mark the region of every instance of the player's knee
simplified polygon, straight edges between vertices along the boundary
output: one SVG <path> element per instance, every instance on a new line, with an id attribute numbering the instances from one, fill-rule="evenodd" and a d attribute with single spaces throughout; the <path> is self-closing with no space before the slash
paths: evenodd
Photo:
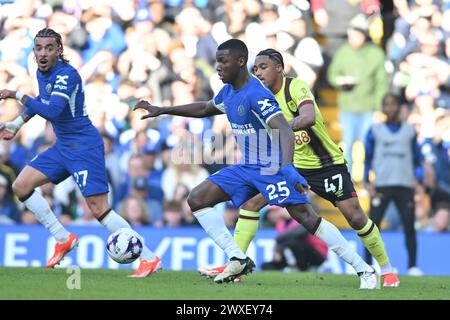
<path id="1" fill-rule="evenodd" d="M 311 205 L 306 205 L 301 208 L 304 209 L 300 211 L 301 219 L 301 223 L 311 234 L 315 234 L 322 220 L 322 219 L 312 207 Z"/>
<path id="2" fill-rule="evenodd" d="M 366 215 L 365 217 L 365 214 L 361 212 L 355 211 L 354 214 L 350 215 L 347 220 L 348 220 L 349 225 L 354 229 L 357 230 L 364 228 L 367 223 L 368 219 Z"/>
<path id="3" fill-rule="evenodd" d="M 359 206 L 358 207 L 354 207 L 347 216 L 347 219 L 349 224 L 353 229 L 358 230 L 359 230 L 365 227 L 367 223 L 368 219 L 367 217 Z"/>
<path id="4" fill-rule="evenodd" d="M 298 222 L 304 226 L 309 232 L 310 231 L 316 223 L 319 217 L 315 211 L 314 211 L 310 205 L 307 205 L 304 204 L 300 205 L 292 206 L 288 207 L 288 211 L 292 218 L 293 218 Z"/>
<path id="5" fill-rule="evenodd" d="M 93 205 L 88 207 L 90 208 L 90 210 L 95 217 L 97 218 L 101 216 L 103 214 L 104 210 L 102 210 L 99 206 Z"/>
<path id="6" fill-rule="evenodd" d="M 253 198 L 249 200 L 242 205 L 242 209 L 253 212 L 257 212 L 266 204 L 265 202 L 261 202 L 261 200 L 254 198 Z"/>
<path id="7" fill-rule="evenodd" d="M 190 208 L 192 212 L 198 211 L 198 210 L 203 208 L 204 206 L 204 201 L 200 200 L 202 199 L 202 195 L 200 191 L 198 189 L 200 188 L 195 188 L 193 189 L 192 189 L 188 196 L 187 201 Z"/>
<path id="8" fill-rule="evenodd" d="M 13 182 L 12 187 L 12 189 L 14 193 L 18 196 L 19 199 L 24 197 L 29 194 L 33 191 L 32 187 L 25 181 L 23 180 L 17 179 Z"/>
<path id="9" fill-rule="evenodd" d="M 360 205 L 358 200 L 354 198 L 341 202 L 338 206 L 341 211 L 344 215 L 346 219 L 349 224 L 353 229 L 358 230 L 364 228 L 367 223 L 368 219 L 364 213 Z"/>
<path id="10" fill-rule="evenodd" d="M 92 201 L 86 200 L 88 206 L 93 215 L 98 218 L 99 217 L 105 213 L 105 211 L 109 209 L 109 205 L 100 201 Z"/>

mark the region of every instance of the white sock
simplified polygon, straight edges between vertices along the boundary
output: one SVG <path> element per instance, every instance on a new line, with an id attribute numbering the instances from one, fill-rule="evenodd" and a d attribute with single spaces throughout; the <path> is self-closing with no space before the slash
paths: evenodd
<path id="1" fill-rule="evenodd" d="M 393 273 L 393 269 L 391 264 L 389 263 L 383 266 L 380 266 L 381 274 L 383 275 L 391 273 Z"/>
<path id="2" fill-rule="evenodd" d="M 362 272 L 372 272 L 373 270 L 357 253 L 354 249 L 335 226 L 322 218 L 322 220 L 315 234 L 318 237 L 324 241 L 328 246 L 332 250 L 340 257 L 354 268 L 357 273 Z"/>
<path id="3" fill-rule="evenodd" d="M 246 256 L 238 246 L 234 240 L 230 232 L 227 228 L 224 221 L 222 216 L 216 212 L 213 208 L 209 207 L 197 211 L 193 213 L 203 228 L 207 233 L 215 242 L 219 247 L 223 249 L 229 258 L 236 257 L 243 260 Z"/>
<path id="4" fill-rule="evenodd" d="M 112 233 L 121 228 L 127 228 L 132 229 L 129 223 L 122 217 L 113 210 L 112 210 L 99 222 L 104 226 Z M 143 245 L 143 249 L 140 258 L 145 260 L 152 261 L 156 258 L 156 255 L 144 244 L 142 236 L 138 234 Z"/>
<path id="5" fill-rule="evenodd" d="M 23 202 L 29 210 L 34 213 L 38 221 L 46 228 L 47 228 L 56 240 L 58 242 L 62 243 L 66 242 L 69 238 L 69 233 L 63 226 L 56 217 L 52 211 L 46 199 L 38 192 L 34 191 L 32 195 L 28 199 Z"/>

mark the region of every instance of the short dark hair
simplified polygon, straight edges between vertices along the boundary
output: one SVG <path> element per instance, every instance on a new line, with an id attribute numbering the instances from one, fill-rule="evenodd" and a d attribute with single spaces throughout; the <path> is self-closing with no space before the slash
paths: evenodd
<path id="1" fill-rule="evenodd" d="M 277 63 L 281 64 L 281 65 L 284 70 L 284 62 L 282 54 L 278 51 L 274 49 L 269 48 L 261 51 L 256 55 L 259 56 L 268 56 L 269 58 Z"/>
<path id="2" fill-rule="evenodd" d="M 180 214 L 182 210 L 182 206 L 180 202 L 173 200 L 168 201 L 164 202 L 163 207 L 165 212 L 167 211 L 171 211 L 180 212 Z"/>
<path id="3" fill-rule="evenodd" d="M 388 93 L 383 97 L 382 102 L 383 106 L 385 104 L 387 99 L 390 98 L 394 99 L 394 101 L 395 101 L 397 105 L 399 105 L 401 104 L 401 100 L 400 96 L 393 93 Z"/>
<path id="4" fill-rule="evenodd" d="M 36 35 L 34 40 L 39 37 L 49 37 L 54 38 L 58 46 L 61 50 L 61 55 L 60 53 L 59 57 L 64 63 L 68 63 L 69 61 L 64 57 L 63 52 L 63 48 L 62 39 L 61 35 L 52 29 L 50 28 L 43 28 L 45 29 L 41 29 Z"/>
<path id="5" fill-rule="evenodd" d="M 248 49 L 245 43 L 242 41 L 238 39 L 229 39 L 218 46 L 217 50 L 230 50 L 231 53 L 235 54 L 239 57 L 243 57 L 247 63 L 248 59 Z"/>

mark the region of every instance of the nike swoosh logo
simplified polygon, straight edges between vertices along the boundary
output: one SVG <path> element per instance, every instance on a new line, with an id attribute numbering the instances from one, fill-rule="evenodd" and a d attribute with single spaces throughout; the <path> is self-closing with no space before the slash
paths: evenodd
<path id="1" fill-rule="evenodd" d="M 278 200 L 278 204 L 283 203 L 286 199 L 287 201 L 288 197 L 285 198 L 281 200 Z"/>

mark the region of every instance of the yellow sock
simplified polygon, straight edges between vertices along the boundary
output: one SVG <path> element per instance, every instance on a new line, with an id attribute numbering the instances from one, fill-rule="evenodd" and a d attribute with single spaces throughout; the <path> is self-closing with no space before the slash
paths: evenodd
<path id="1" fill-rule="evenodd" d="M 237 244 L 241 250 L 245 253 L 247 250 L 250 243 L 254 237 L 257 231 L 259 224 L 259 212 L 255 212 L 249 211 L 242 209 L 240 209 L 239 216 L 236 226 L 234 234 L 234 239 Z"/>
<path id="2" fill-rule="evenodd" d="M 389 259 L 386 252 L 378 227 L 374 224 L 372 220 L 368 219 L 367 224 L 360 230 L 356 230 L 356 231 L 362 242 L 367 249 L 370 253 L 376 260 L 381 267 L 389 265 Z"/>

